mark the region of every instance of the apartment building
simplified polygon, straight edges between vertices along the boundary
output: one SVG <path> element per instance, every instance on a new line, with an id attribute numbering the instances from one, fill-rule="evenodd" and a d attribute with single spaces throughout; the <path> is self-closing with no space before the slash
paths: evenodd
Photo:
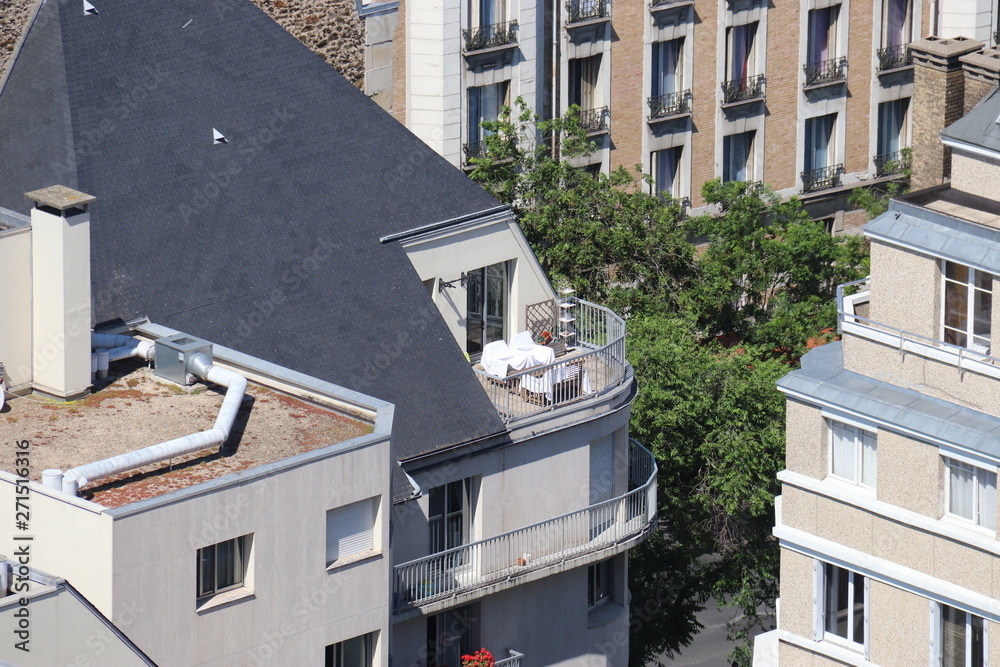
<path id="1" fill-rule="evenodd" d="M 1000 426 L 995 349 L 1000 323 L 991 302 L 1000 287 L 1000 188 L 1000 95 L 995 88 L 965 116 L 942 131 L 941 140 L 950 152 L 950 182 L 918 190 L 893 200 L 887 212 L 863 227 L 872 244 L 871 276 L 838 289 L 840 341 L 809 351 L 800 368 L 778 382 L 787 399 L 787 468 L 778 475 L 782 483 L 774 531 L 781 548 L 781 585 L 777 629 L 756 640 L 756 664 L 947 665 L 986 666 L 1000 654 L 998 562 L 996 479 L 1000 453 L 995 437 Z M 965 48 L 960 40 L 939 40 L 939 48 Z"/>
<path id="2" fill-rule="evenodd" d="M 656 467 L 651 454 L 627 435 L 636 385 L 625 354 L 625 321 L 613 311 L 552 288 L 511 214 L 247 1 L 162 3 L 49 1 L 37 7 L 0 92 L 0 250 L 9 285 L 0 295 L 0 314 L 11 326 L 0 341 L 8 403 L 0 417 L 4 442 L 26 440 L 49 461 L 22 485 L 5 457 L 0 468 L 0 492 L 12 509 L 19 484 L 31 489 L 38 569 L 73 585 L 110 623 L 158 664 L 446 665 L 457 667 L 462 654 L 485 646 L 509 667 L 556 664 L 625 665 L 628 653 L 627 551 L 656 527 Z M 201 462 L 146 460 L 145 450 L 181 436 L 124 422 L 147 381 L 155 384 L 148 410 L 166 412 L 171 401 L 192 405 L 200 419 L 167 420 L 199 439 L 218 411 L 200 387 L 226 395 L 234 436 L 188 454 Z M 67 437 L 58 420 L 21 418 L 41 395 L 57 402 L 58 414 L 106 417 L 103 443 Z M 249 399 L 236 402 L 199 354 L 209 355 L 212 366 L 245 377 Z M 111 388 L 91 376 L 91 358 L 107 345 Z M 16 533 L 0 534 L 0 553 L 14 553 Z M 323 425 L 327 419 L 362 429 L 351 436 Z M 143 469 L 118 469 L 122 457 L 143 460 Z"/>
<path id="3" fill-rule="evenodd" d="M 756 0 L 571 0 L 565 3 L 488 0 L 489 12 L 478 2 L 429 5 L 403 0 L 398 4 L 374 3 L 380 13 L 365 24 L 370 35 L 379 34 L 382 57 L 368 64 L 382 82 L 391 70 L 392 98 L 380 97 L 394 116 L 456 166 L 466 166 L 480 146 L 482 120 L 495 119 L 499 106 L 519 96 L 541 117 L 557 116 L 576 103 L 597 149 L 579 165 L 597 172 L 638 165 L 653 178 L 652 190 L 701 205 L 700 185 L 710 179 L 762 181 L 784 196 L 799 195 L 809 211 L 835 231 L 862 224 L 864 213 L 850 211 L 846 198 L 852 188 L 893 179 L 906 165 L 911 133 L 913 70 L 909 44 L 932 32 L 932 15 L 940 14 L 949 34 L 973 36 L 954 16 L 965 15 L 952 4 L 918 0 L 763 2 Z M 505 30 L 492 21 L 501 16 L 508 22 Z"/>

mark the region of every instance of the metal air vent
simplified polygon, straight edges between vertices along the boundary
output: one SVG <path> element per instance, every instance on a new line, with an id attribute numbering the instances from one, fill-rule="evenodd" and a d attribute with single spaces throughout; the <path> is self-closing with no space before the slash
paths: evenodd
<path id="1" fill-rule="evenodd" d="M 155 374 L 167 380 L 183 385 L 191 384 L 187 379 L 189 372 L 189 360 L 198 353 L 206 353 L 211 359 L 212 353 L 212 343 L 184 334 L 175 334 L 155 340 Z"/>

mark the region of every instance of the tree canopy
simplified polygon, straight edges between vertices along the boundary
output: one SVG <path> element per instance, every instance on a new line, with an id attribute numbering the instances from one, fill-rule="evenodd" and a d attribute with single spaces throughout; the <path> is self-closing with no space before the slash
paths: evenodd
<path id="1" fill-rule="evenodd" d="M 657 457 L 660 530 L 630 554 L 631 623 L 630 664 L 640 666 L 661 653 L 676 655 L 700 630 L 695 615 L 710 597 L 729 601 L 742 612 L 742 621 L 729 627 L 733 638 L 742 642 L 732 659 L 749 665 L 751 629 L 768 624 L 777 593 L 778 549 L 771 532 L 777 472 L 784 466 L 784 400 L 774 383 L 792 368 L 807 347 L 831 336 L 836 324 L 835 285 L 862 277 L 867 271 L 867 245 L 861 237 L 831 237 L 821 223 L 813 221 L 795 198 L 784 200 L 757 183 L 709 181 L 701 190 L 709 213 L 688 218 L 677 200 L 651 194 L 652 182 L 638 167 L 632 172 L 622 168 L 597 177 L 575 165 L 594 148 L 579 125 L 577 108 L 561 119 L 539 122 L 520 103 L 516 114 L 506 110 L 499 121 L 487 123 L 486 152 L 471 175 L 517 214 L 527 239 L 554 283 L 570 283 L 583 298 L 607 304 L 628 319 L 628 353 L 639 387 L 629 428 Z"/>

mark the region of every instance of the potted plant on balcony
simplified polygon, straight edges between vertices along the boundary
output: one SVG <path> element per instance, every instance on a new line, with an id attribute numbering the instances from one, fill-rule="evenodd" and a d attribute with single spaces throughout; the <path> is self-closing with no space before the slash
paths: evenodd
<path id="1" fill-rule="evenodd" d="M 463 655 L 461 658 L 462 667 L 494 667 L 495 662 L 491 653 L 483 647 L 472 654 Z"/>

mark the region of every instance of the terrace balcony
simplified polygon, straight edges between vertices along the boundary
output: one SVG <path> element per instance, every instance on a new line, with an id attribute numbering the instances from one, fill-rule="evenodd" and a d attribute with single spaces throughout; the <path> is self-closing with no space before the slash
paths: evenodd
<path id="1" fill-rule="evenodd" d="M 841 285 L 837 287 L 838 331 L 841 335 L 854 335 L 899 350 L 901 355 L 910 354 L 949 365 L 963 372 L 968 371 L 1000 380 L 1000 359 L 968 348 L 925 336 L 868 318 L 871 295 L 871 281 L 867 278 Z"/>
<path id="2" fill-rule="evenodd" d="M 605 559 L 627 550 L 645 539 L 656 526 L 656 489 L 657 467 L 652 453 L 635 440 L 630 440 L 628 470 L 629 491 L 613 499 L 523 528 L 420 558 L 395 566 L 393 605 L 396 622 L 422 614 L 431 614 L 513 586 Z"/>
<path id="3" fill-rule="evenodd" d="M 566 338 L 575 349 L 551 364 L 533 367 L 501 378 L 474 367 L 474 371 L 503 420 L 507 423 L 553 410 L 560 407 L 602 395 L 624 383 L 631 375 L 625 352 L 625 321 L 609 309 L 584 300 L 575 299 L 573 329 Z"/>

